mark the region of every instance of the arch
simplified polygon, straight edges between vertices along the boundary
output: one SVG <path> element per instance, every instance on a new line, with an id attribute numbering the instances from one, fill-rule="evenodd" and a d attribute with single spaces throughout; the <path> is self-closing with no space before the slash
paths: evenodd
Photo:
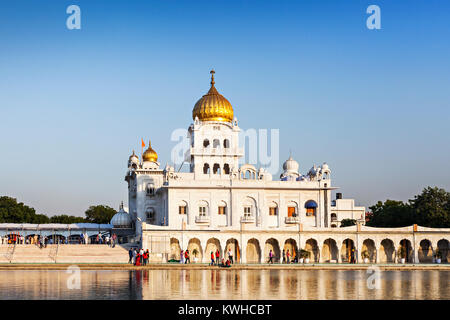
<path id="1" fill-rule="evenodd" d="M 219 260 L 220 262 L 223 257 L 223 253 L 220 245 L 220 241 L 216 238 L 209 238 L 206 244 L 205 253 L 205 257 L 207 257 L 209 259 L 207 260 L 209 263 L 210 259 L 211 252 L 213 252 L 215 258 L 216 251 L 219 250 Z"/>
<path id="2" fill-rule="evenodd" d="M 155 215 L 156 216 L 154 207 L 147 207 L 145 211 L 146 216 L 146 220 L 147 222 L 151 222 L 155 219 Z"/>
<path id="3" fill-rule="evenodd" d="M 261 261 L 261 251 L 260 247 L 259 242 L 257 239 L 253 238 L 248 240 L 246 250 L 246 263 L 260 263 Z"/>
<path id="4" fill-rule="evenodd" d="M 221 174 L 221 171 L 220 164 L 216 163 L 213 166 L 213 174 Z"/>
<path id="5" fill-rule="evenodd" d="M 278 205 L 275 201 L 271 201 L 273 202 L 270 202 L 268 208 L 269 206 L 269 216 L 277 216 L 278 214 Z"/>
<path id="6" fill-rule="evenodd" d="M 252 179 L 254 180 L 258 177 L 256 168 L 252 165 L 248 164 L 244 164 L 239 170 L 240 174 L 240 179 Z"/>
<path id="7" fill-rule="evenodd" d="M 337 214 L 335 213 L 331 213 L 331 222 L 336 222 L 337 220 Z"/>
<path id="8" fill-rule="evenodd" d="M 449 240 L 445 239 L 442 239 L 438 241 L 437 245 L 437 249 L 438 249 L 441 256 L 441 261 L 442 263 L 446 263 L 450 262 L 450 251 L 449 253 L 450 248 L 450 244 Z"/>
<path id="9" fill-rule="evenodd" d="M 220 140 L 218 139 L 214 139 L 213 142 L 213 148 L 219 148 L 220 146 Z"/>
<path id="10" fill-rule="evenodd" d="M 420 241 L 419 245 L 418 254 L 418 258 L 420 263 L 432 263 L 433 261 L 433 253 L 431 241 L 427 239 L 424 239 Z"/>
<path id="11" fill-rule="evenodd" d="M 355 247 L 354 243 L 352 239 L 346 238 L 348 239 L 343 240 L 340 253 L 342 262 L 351 263 L 356 263 Z"/>
<path id="12" fill-rule="evenodd" d="M 372 239 L 365 239 L 363 242 L 361 254 L 361 258 L 364 259 L 366 256 L 370 263 L 375 263 L 376 261 L 376 256 L 377 252 L 376 248 L 375 243 Z"/>
<path id="13" fill-rule="evenodd" d="M 188 243 L 187 251 L 188 249 L 191 262 L 202 262 L 203 254 L 203 252 L 200 240 L 197 238 L 191 238 Z"/>
<path id="14" fill-rule="evenodd" d="M 239 263 L 241 254 L 238 240 L 231 238 L 226 241 L 225 251 L 226 253 L 226 258 L 228 258 L 228 254 L 229 250 L 231 250 L 233 258 L 233 263 Z"/>
<path id="15" fill-rule="evenodd" d="M 290 238 L 285 241 L 283 249 L 285 250 L 287 257 L 287 253 L 289 250 L 290 256 L 290 261 L 288 262 L 297 262 L 298 260 L 298 250 L 297 243 L 294 239 Z"/>
<path id="16" fill-rule="evenodd" d="M 279 244 L 277 240 L 273 238 L 269 238 L 271 239 L 266 240 L 265 244 L 264 253 L 264 257 L 265 261 L 268 261 L 269 259 L 269 254 L 270 250 L 272 250 L 273 256 L 273 262 L 275 263 L 280 262 L 280 249 Z"/>
<path id="17" fill-rule="evenodd" d="M 188 212 L 188 205 L 186 201 L 182 200 L 180 202 L 179 200 L 178 207 L 178 213 L 181 214 L 187 214 Z"/>
<path id="18" fill-rule="evenodd" d="M 206 148 L 210 145 L 210 143 L 208 139 L 205 139 L 203 142 L 203 147 Z"/>
<path id="19" fill-rule="evenodd" d="M 309 252 L 311 261 L 315 262 L 319 262 L 320 256 L 320 252 L 317 241 L 314 239 L 311 238 L 307 240 L 305 246 L 305 250 Z"/>
<path id="20" fill-rule="evenodd" d="M 229 139 L 224 139 L 223 143 L 223 147 L 226 148 L 230 148 L 230 143 Z"/>
<path id="21" fill-rule="evenodd" d="M 180 260 L 180 257 L 181 247 L 178 239 L 174 238 L 170 238 L 170 251 L 169 260 Z"/>
<path id="22" fill-rule="evenodd" d="M 315 216 L 316 214 L 317 207 L 317 203 L 313 200 L 309 200 L 305 202 L 306 216 Z"/>
<path id="23" fill-rule="evenodd" d="M 243 203 L 243 212 L 244 216 L 255 216 L 256 214 L 256 200 L 251 197 L 245 197 Z"/>
<path id="24" fill-rule="evenodd" d="M 221 215 L 226 215 L 227 213 L 227 203 L 224 201 L 222 200 L 218 202 L 218 214 Z"/>
<path id="25" fill-rule="evenodd" d="M 208 163 L 205 163 L 203 167 L 203 173 L 205 174 L 209 174 L 210 172 L 210 167 Z"/>
<path id="26" fill-rule="evenodd" d="M 334 239 L 329 238 L 324 241 L 322 249 L 322 256 L 325 262 L 338 261 L 338 255 L 339 253 L 336 242 Z"/>
<path id="27" fill-rule="evenodd" d="M 225 163 L 223 169 L 224 174 L 228 174 L 226 175 L 230 174 L 230 167 L 228 163 Z"/>
<path id="28" fill-rule="evenodd" d="M 380 244 L 379 255 L 379 262 L 386 263 L 393 263 L 395 258 L 395 249 L 393 241 L 390 239 L 383 239 Z"/>
<path id="29" fill-rule="evenodd" d="M 405 254 L 406 263 L 411 263 L 413 258 L 413 252 L 412 248 L 411 243 L 408 239 L 403 239 L 400 241 L 399 250 L 404 250 L 400 248 L 404 248 L 405 252 L 406 256 Z M 400 256 L 399 254 L 399 258 L 403 258 Z"/>
<path id="30" fill-rule="evenodd" d="M 209 214 L 209 205 L 207 201 L 203 200 L 202 200 L 198 202 L 198 215 L 201 216 L 208 216 Z"/>

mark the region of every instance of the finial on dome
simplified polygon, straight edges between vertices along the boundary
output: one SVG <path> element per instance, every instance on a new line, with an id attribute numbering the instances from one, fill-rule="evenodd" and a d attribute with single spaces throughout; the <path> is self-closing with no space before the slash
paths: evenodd
<path id="1" fill-rule="evenodd" d="M 123 210 L 123 202 L 122 200 L 119 208 L 121 210 Z"/>
<path id="2" fill-rule="evenodd" d="M 211 86 L 214 86 L 215 82 L 214 80 L 214 76 L 215 72 L 213 68 L 210 72 L 211 74 Z"/>

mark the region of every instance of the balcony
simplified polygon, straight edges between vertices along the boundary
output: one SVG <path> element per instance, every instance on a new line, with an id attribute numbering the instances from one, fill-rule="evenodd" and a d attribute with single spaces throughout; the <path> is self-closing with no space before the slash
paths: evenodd
<path id="1" fill-rule="evenodd" d="M 255 216 L 249 215 L 245 215 L 241 217 L 240 222 L 243 223 L 254 223 L 255 221 Z"/>
<path id="2" fill-rule="evenodd" d="M 300 222 L 300 217 L 296 217 L 293 216 L 289 217 L 285 217 L 285 223 L 288 224 L 299 224 Z"/>
<path id="3" fill-rule="evenodd" d="M 195 223 L 202 224 L 209 224 L 210 222 L 210 216 L 196 216 L 195 219 Z"/>

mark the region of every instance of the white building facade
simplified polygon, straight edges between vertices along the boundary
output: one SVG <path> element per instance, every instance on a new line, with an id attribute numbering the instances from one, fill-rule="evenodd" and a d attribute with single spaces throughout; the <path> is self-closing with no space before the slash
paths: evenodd
<path id="1" fill-rule="evenodd" d="M 304 174 L 300 173 L 298 163 L 291 157 L 283 163 L 283 172 L 279 178 L 275 178 L 267 171 L 249 164 L 239 165 L 239 159 L 245 155 L 239 144 L 239 125 L 229 101 L 217 92 L 212 71 L 211 89 L 195 105 L 193 111 L 193 122 L 189 127 L 190 148 L 184 157 L 189 166 L 189 172 L 176 172 L 174 167 L 168 165 L 161 169 L 157 154 L 150 144 L 141 159 L 133 153 L 128 160 L 128 170 L 125 178 L 129 189 L 129 213 L 135 229 L 135 238 L 143 247 L 147 248 L 163 261 L 180 258 L 180 251 L 188 249 L 197 262 L 208 262 L 211 251 L 219 250 L 221 258 L 228 256 L 228 250 L 232 251 L 235 261 L 243 263 L 261 263 L 267 260 L 271 249 L 277 262 L 283 261 L 283 252 L 290 252 L 291 259 L 299 256 L 300 249 L 310 252 L 310 260 L 318 262 L 349 262 L 353 253 L 357 262 L 362 262 L 362 251 L 370 252 L 369 257 L 372 262 L 381 262 L 382 256 L 375 252 L 391 250 L 381 246 L 385 236 L 364 237 L 364 230 L 377 231 L 365 226 L 365 207 L 355 206 L 354 199 L 343 199 L 339 192 L 336 199 L 331 199 L 331 192 L 337 188 L 332 185 L 330 167 L 325 163 L 313 167 Z M 411 238 L 406 229 L 409 252 L 415 252 L 409 262 L 419 258 L 414 255 L 419 251 L 411 226 Z M 357 220 L 357 226 L 340 228 L 340 222 L 345 219 Z M 442 248 L 448 248 L 449 230 L 444 230 Z M 396 260 L 396 256 L 389 257 L 384 253 L 386 262 Z M 399 244 L 392 242 L 392 250 L 396 253 Z M 432 240 L 437 249 L 440 235 Z M 378 230 L 384 234 L 396 230 Z"/>

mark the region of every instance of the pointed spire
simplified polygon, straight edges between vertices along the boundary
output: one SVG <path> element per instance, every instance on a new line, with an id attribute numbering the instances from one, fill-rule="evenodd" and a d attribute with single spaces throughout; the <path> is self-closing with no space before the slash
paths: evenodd
<path id="1" fill-rule="evenodd" d="M 211 86 L 213 87 L 215 83 L 214 78 L 214 76 L 215 72 L 213 68 L 210 72 L 211 74 Z"/>

